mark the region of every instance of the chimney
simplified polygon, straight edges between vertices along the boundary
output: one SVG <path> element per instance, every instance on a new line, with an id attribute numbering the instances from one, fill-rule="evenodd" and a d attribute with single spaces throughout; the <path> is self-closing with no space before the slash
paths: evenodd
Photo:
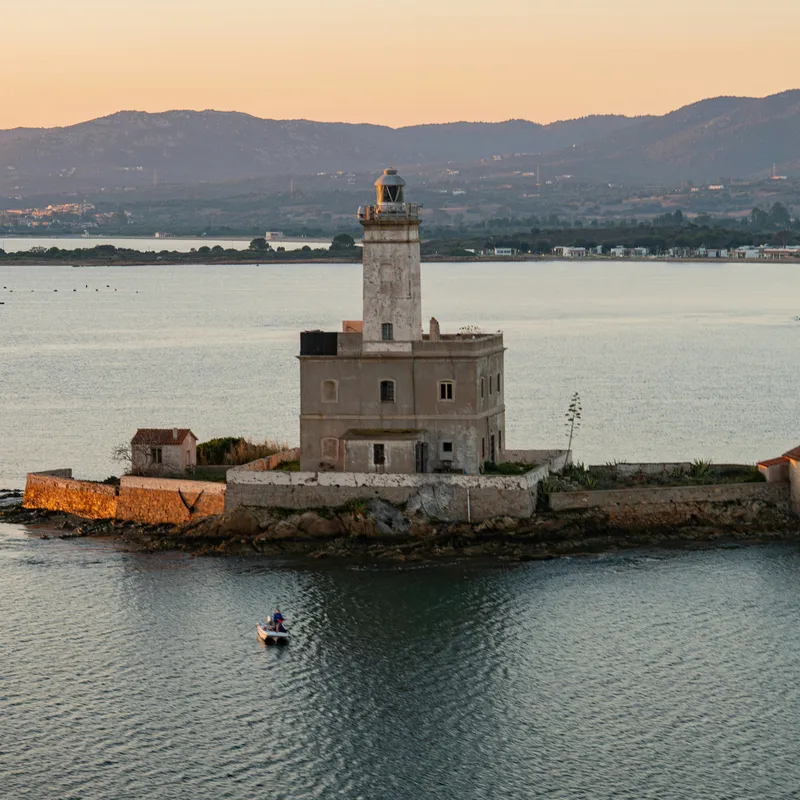
<path id="1" fill-rule="evenodd" d="M 174 441 L 177 441 L 178 439 L 178 430 L 177 428 L 173 428 L 173 437 Z"/>
<path id="2" fill-rule="evenodd" d="M 429 339 L 432 341 L 438 341 L 440 338 L 440 327 L 438 322 L 434 316 L 430 320 L 430 324 Z"/>

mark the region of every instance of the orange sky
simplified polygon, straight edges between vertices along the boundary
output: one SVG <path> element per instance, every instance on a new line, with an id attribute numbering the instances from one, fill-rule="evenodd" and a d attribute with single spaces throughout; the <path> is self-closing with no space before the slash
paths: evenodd
<path id="1" fill-rule="evenodd" d="M 559 0 L 547 4 L 533 0 L 288 0 L 129 0 L 125 3 L 106 0 L 36 0 L 30 3 L 7 3 L 2 12 L 3 45 L 0 49 L 0 127 L 65 125 L 126 109 L 157 111 L 178 108 L 237 110 L 265 117 L 377 122 L 392 125 L 459 120 L 501 120 L 518 117 L 544 122 L 596 113 L 660 114 L 701 98 L 723 94 L 761 96 L 800 86 L 797 33 L 800 29 L 800 0 L 672 0 L 657 4 L 649 0 Z"/>

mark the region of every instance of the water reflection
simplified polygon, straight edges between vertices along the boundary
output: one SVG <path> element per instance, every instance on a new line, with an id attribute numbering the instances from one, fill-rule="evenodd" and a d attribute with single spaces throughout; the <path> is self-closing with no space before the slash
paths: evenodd
<path id="1" fill-rule="evenodd" d="M 800 716 L 800 598 L 797 548 L 774 547 L 699 552 L 643 553 L 507 567 L 471 563 L 413 569 L 317 563 L 192 559 L 177 555 L 145 556 L 120 551 L 107 543 L 32 539 L 19 528 L 0 525 L 0 627 L 3 668 L 3 746 L 8 796 L 107 798 L 230 797 L 455 797 L 786 798 L 800 783 L 793 742 Z M 263 648 L 253 627 L 277 602 L 293 624 L 294 638 L 287 648 Z"/>

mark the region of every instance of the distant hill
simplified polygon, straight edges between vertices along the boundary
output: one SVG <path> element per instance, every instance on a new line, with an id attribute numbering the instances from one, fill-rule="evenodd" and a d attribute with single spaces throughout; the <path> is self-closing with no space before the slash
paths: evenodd
<path id="1" fill-rule="evenodd" d="M 389 164 L 411 164 L 477 160 L 505 153 L 539 153 L 566 147 L 633 124 L 633 120 L 620 116 L 592 117 L 544 126 L 523 120 L 500 123 L 455 123 L 394 129 L 378 125 L 267 120 L 240 113 L 209 111 L 175 111 L 155 114 L 126 111 L 66 128 L 0 131 L 0 191 L 8 191 L 17 185 L 27 194 L 50 191 L 86 191 L 102 187 L 146 184 L 154 181 L 188 184 L 204 181 L 230 181 L 253 177 L 358 170 L 378 170 Z"/>
<path id="2" fill-rule="evenodd" d="M 551 170 L 604 180 L 619 180 L 631 183 L 676 183 L 683 180 L 712 181 L 726 177 L 756 177 L 768 175 L 773 165 L 783 174 L 798 175 L 800 171 L 800 90 L 792 90 L 764 98 L 719 97 L 698 102 L 660 117 L 653 117 L 562 151 L 548 154 L 545 162 Z"/>
<path id="3" fill-rule="evenodd" d="M 568 173 L 580 178 L 631 183 L 676 183 L 684 180 L 709 181 L 728 176 L 743 177 L 766 175 L 774 162 L 783 173 L 800 174 L 800 89 L 760 99 L 724 97 L 701 101 L 660 117 L 595 116 L 543 125 L 518 119 L 496 124 L 461 122 L 394 129 L 377 125 L 262 119 L 238 112 L 184 111 L 153 113 L 127 111 L 65 128 L 0 130 L 0 193 L 94 192 L 102 188 L 143 187 L 153 183 L 190 184 L 340 171 L 376 171 L 385 166 L 470 164 L 499 155 L 526 154 L 526 161 L 553 174 Z"/>

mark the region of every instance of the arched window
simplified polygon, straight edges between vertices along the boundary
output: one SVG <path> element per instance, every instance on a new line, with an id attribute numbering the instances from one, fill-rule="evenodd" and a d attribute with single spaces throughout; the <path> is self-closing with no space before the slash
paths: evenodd
<path id="1" fill-rule="evenodd" d="M 326 437 L 321 440 L 321 459 L 324 464 L 334 465 L 338 462 L 339 448 L 339 440 L 334 437 Z"/>
<path id="2" fill-rule="evenodd" d="M 499 394 L 501 390 L 501 377 L 499 371 L 497 374 L 496 381 L 496 385 L 497 393 Z"/>
<path id="3" fill-rule="evenodd" d="M 481 376 L 480 383 L 480 397 L 483 399 L 485 395 L 485 379 Z"/>
<path id="4" fill-rule="evenodd" d="M 395 403 L 395 381 L 391 380 L 384 380 L 380 382 L 380 401 L 383 403 Z"/>

